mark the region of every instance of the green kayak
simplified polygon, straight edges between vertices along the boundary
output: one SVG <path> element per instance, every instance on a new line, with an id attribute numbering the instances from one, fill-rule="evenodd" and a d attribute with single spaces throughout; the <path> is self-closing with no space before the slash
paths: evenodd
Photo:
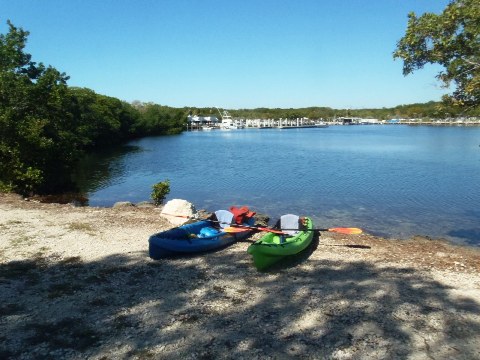
<path id="1" fill-rule="evenodd" d="M 287 256 L 295 255 L 309 246 L 312 240 L 314 232 L 313 229 L 313 223 L 311 219 L 307 217 L 299 217 L 295 215 L 290 214 L 281 216 L 280 223 L 280 230 L 288 234 L 285 235 L 270 232 L 248 247 L 247 252 L 253 256 L 253 260 L 255 265 L 258 270 L 263 270 L 267 268 Z"/>

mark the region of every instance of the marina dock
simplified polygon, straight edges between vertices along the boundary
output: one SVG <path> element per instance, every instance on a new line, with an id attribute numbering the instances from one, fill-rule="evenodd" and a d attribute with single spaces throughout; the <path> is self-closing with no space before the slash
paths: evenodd
<path id="1" fill-rule="evenodd" d="M 197 116 L 188 118 L 187 130 L 212 130 L 217 129 L 224 130 L 243 129 L 247 128 L 254 129 L 288 129 L 311 128 L 325 128 L 329 126 L 344 125 L 397 125 L 426 126 L 480 126 L 480 118 L 474 117 L 466 117 L 437 119 L 393 119 L 383 120 L 368 118 L 344 117 L 329 119 L 328 120 L 320 119 L 315 120 L 306 118 L 288 119 L 234 119 L 228 116 L 228 126 L 225 125 L 225 120 L 221 121 L 214 116 L 204 117 Z"/>

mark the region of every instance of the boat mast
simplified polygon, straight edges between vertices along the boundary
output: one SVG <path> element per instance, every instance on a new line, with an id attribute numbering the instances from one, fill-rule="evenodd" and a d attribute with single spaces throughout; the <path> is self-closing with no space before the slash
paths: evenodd
<path id="1" fill-rule="evenodd" d="M 221 117 L 222 123 L 225 119 L 229 120 L 233 120 L 232 119 L 229 113 L 225 110 L 223 111 L 223 115 L 222 113 L 219 109 L 218 107 L 215 107 L 219 113 Z"/>
<path id="2" fill-rule="evenodd" d="M 222 121 L 223 119 L 223 117 L 221 112 L 218 107 L 215 107 L 219 113 L 221 118 Z"/>

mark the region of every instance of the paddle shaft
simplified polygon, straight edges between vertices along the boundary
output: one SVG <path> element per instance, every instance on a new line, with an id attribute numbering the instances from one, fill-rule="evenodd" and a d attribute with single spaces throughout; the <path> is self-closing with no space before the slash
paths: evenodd
<path id="1" fill-rule="evenodd" d="M 283 232 L 286 231 L 293 230 L 310 231 L 333 232 L 347 234 L 361 234 L 362 230 L 358 228 L 334 228 L 312 229 L 298 229 L 290 228 L 278 230 L 266 227 L 262 227 L 252 226 L 237 224 L 231 224 L 224 222 L 214 220 L 204 219 L 211 222 L 220 224 L 229 225 L 232 227 L 236 227 L 248 229 L 255 230 L 270 232 L 280 234 L 287 234 Z M 198 218 L 181 215 L 167 214 L 163 214 L 166 215 L 191 219 L 198 219 Z"/>
<path id="2" fill-rule="evenodd" d="M 166 213 L 161 213 L 161 215 L 163 215 L 177 217 L 189 219 L 196 219 L 196 217 L 193 217 L 185 215 L 178 215 Z"/>
<path id="3" fill-rule="evenodd" d="M 239 227 L 252 228 L 257 228 L 253 226 L 244 225 L 240 224 L 233 224 L 216 220 L 206 218 L 202 219 L 197 217 L 192 217 L 184 215 L 177 215 L 165 213 L 162 213 L 162 215 L 164 215 L 176 217 L 185 218 L 190 220 L 207 221 L 214 223 L 227 225 Z"/>
<path id="4" fill-rule="evenodd" d="M 160 214 L 163 215 L 176 217 L 185 218 L 190 220 L 207 221 L 220 224 L 231 225 L 230 223 L 218 221 L 219 220 L 214 220 L 206 218 L 202 219 L 195 216 L 178 215 L 165 213 Z M 237 226 L 241 226 L 243 225 L 239 225 Z"/>
<path id="5" fill-rule="evenodd" d="M 280 234 L 287 234 L 283 231 L 293 230 L 304 231 L 313 231 L 334 232 L 348 234 L 358 234 L 362 233 L 362 230 L 358 228 L 334 228 L 312 229 L 305 229 L 291 228 L 278 230 L 266 227 L 247 226 L 243 225 L 232 224 L 231 227 L 247 228 L 249 229 L 270 232 Z"/>
<path id="6" fill-rule="evenodd" d="M 309 231 L 313 231 L 330 232 L 337 232 L 338 230 L 339 229 L 351 229 L 353 228 L 327 228 L 319 229 L 321 228 L 315 229 L 295 229 L 291 228 L 293 229 L 281 229 L 284 230 L 292 230 Z"/>

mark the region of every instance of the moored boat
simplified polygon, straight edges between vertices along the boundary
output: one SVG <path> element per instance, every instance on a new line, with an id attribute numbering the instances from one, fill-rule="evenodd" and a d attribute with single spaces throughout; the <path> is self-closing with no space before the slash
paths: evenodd
<path id="1" fill-rule="evenodd" d="M 301 217 L 291 214 L 287 214 L 280 217 L 280 230 L 283 234 L 276 232 L 269 232 L 256 242 L 249 246 L 247 252 L 252 255 L 254 264 L 258 270 L 263 270 L 274 264 L 287 256 L 295 255 L 308 247 L 312 241 L 314 232 L 313 225 L 313 221 L 308 217 Z"/>
<path id="2" fill-rule="evenodd" d="M 203 220 L 188 224 L 152 235 L 149 239 L 149 256 L 153 259 L 158 259 L 179 254 L 192 253 L 208 251 L 222 248 L 232 244 L 238 240 L 243 240 L 251 234 L 252 229 L 247 228 L 243 231 L 230 233 L 223 230 L 230 225 L 233 220 L 234 214 L 226 210 L 219 210 L 215 212 L 217 220 Z M 253 225 L 254 219 L 252 218 L 242 225 L 249 226 Z"/>

